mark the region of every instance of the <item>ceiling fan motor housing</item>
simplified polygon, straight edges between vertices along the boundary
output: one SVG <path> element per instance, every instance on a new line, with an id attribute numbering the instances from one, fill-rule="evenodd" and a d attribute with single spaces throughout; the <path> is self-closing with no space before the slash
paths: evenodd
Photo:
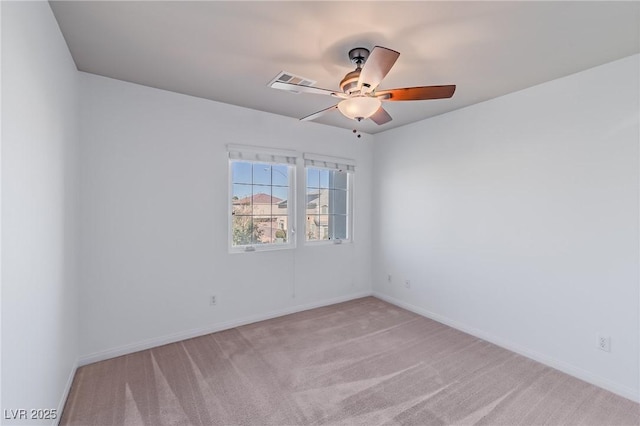
<path id="1" fill-rule="evenodd" d="M 357 87 L 358 82 L 361 70 L 360 68 L 357 69 L 346 74 L 342 81 L 340 83 L 340 87 L 343 92 L 347 94 L 351 94 Z"/>
<path id="2" fill-rule="evenodd" d="M 356 65 L 356 69 L 346 74 L 340 83 L 340 87 L 343 92 L 347 94 L 350 94 L 356 89 L 362 67 L 369 56 L 370 52 L 367 48 L 359 47 L 350 50 L 348 54 L 350 61 Z"/>

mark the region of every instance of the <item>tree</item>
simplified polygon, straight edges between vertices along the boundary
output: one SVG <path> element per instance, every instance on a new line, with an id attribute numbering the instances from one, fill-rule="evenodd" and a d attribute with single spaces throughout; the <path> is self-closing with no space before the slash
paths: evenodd
<path id="1" fill-rule="evenodd" d="M 254 223 L 253 218 L 250 214 L 250 209 L 248 205 L 234 205 L 233 218 L 233 245 L 250 245 L 260 241 L 264 231 L 258 227 L 257 223 Z"/>

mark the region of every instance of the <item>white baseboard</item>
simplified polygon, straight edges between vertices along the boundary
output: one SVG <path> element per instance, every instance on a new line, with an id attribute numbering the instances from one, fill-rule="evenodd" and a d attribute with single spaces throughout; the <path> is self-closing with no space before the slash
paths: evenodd
<path id="1" fill-rule="evenodd" d="M 567 363 L 547 356 L 532 350 L 516 345 L 478 329 L 469 326 L 414 305 L 399 300 L 379 292 L 375 291 L 371 294 L 375 297 L 397 306 L 469 334 L 526 357 L 541 363 L 599 387 L 636 402 L 640 402 L 640 392 L 631 388 L 624 386 L 593 374 L 583 369 Z"/>
<path id="2" fill-rule="evenodd" d="M 61 420 L 63 411 L 68 397 L 71 389 L 71 387 L 80 361 L 76 360 L 72 367 L 61 398 L 58 405 L 57 410 L 57 418 L 53 421 L 52 425 L 57 426 Z"/>
<path id="3" fill-rule="evenodd" d="M 279 310 L 269 312 L 262 314 L 214 324 L 208 326 L 176 333 L 169 335 L 153 338 L 107 350 L 98 352 L 81 357 L 78 362 L 78 366 L 82 366 L 112 358 L 167 344 L 233 328 L 257 322 L 316 308 L 330 305 L 373 295 L 370 291 L 366 291 L 336 298 L 306 304 L 298 305 Z"/>

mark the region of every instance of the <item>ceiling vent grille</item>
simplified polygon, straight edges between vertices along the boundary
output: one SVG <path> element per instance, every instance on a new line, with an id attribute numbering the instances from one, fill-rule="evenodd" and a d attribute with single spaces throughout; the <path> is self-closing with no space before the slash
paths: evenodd
<path id="1" fill-rule="evenodd" d="M 269 82 L 268 86 L 271 87 L 275 82 L 279 82 L 307 86 L 313 86 L 316 82 L 316 81 L 284 71 L 281 71 L 274 79 Z M 289 91 L 296 94 L 300 92 L 294 91 Z"/>

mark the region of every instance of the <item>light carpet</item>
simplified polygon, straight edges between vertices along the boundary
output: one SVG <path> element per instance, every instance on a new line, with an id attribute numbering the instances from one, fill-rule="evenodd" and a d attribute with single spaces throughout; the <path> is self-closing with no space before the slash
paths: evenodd
<path id="1" fill-rule="evenodd" d="M 78 369 L 60 423 L 65 425 L 412 425 L 639 425 L 640 408 L 638 404 L 470 335 L 371 297 L 367 297 L 219 332 L 88 365 Z"/>

